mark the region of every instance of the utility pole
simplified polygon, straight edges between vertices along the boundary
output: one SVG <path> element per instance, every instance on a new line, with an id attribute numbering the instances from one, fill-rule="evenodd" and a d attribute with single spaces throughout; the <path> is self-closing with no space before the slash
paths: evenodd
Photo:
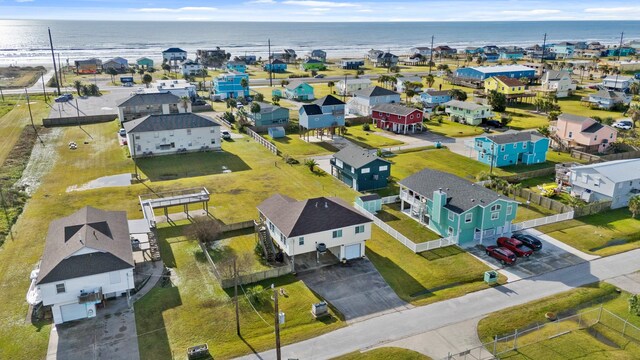
<path id="1" fill-rule="evenodd" d="M 2 87 L 0 85 L 0 96 L 3 102 L 5 101 L 4 96 L 2 91 Z"/>
<path id="2" fill-rule="evenodd" d="M 238 297 L 238 277 L 237 264 L 237 260 L 238 259 L 234 258 L 234 295 L 235 310 L 236 320 L 236 327 L 237 335 L 241 337 L 240 326 L 239 312 Z"/>
<path id="3" fill-rule="evenodd" d="M 430 53 L 429 68 L 429 74 L 430 76 L 432 72 L 433 56 L 433 51 L 434 37 L 432 34 L 431 41 Z"/>
<path id="4" fill-rule="evenodd" d="M 43 71 L 41 78 L 43 91 L 45 99 L 45 102 L 48 102 L 48 99 L 45 85 L 44 78 L 45 73 Z"/>
<path id="5" fill-rule="evenodd" d="M 279 321 L 280 317 L 279 316 L 278 297 L 278 293 L 277 288 L 274 287 L 274 297 L 275 319 L 275 328 L 276 348 L 276 352 L 277 360 L 281 360 L 281 355 L 280 334 Z"/>
<path id="6" fill-rule="evenodd" d="M 268 70 L 269 77 L 269 83 L 271 88 L 273 86 L 272 77 L 272 69 L 273 71 L 272 64 L 273 64 L 272 61 L 271 50 L 270 39 L 268 39 L 268 53 L 269 71 Z"/>
<path id="7" fill-rule="evenodd" d="M 347 74 L 345 74 L 344 83 L 343 98 L 343 102 L 346 102 L 347 88 L 348 90 L 347 81 Z"/>
<path id="8" fill-rule="evenodd" d="M 58 74 L 56 66 L 56 62 L 52 39 L 50 28 L 48 28 L 48 32 L 50 43 L 52 57 L 53 63 L 54 73 L 56 81 L 56 85 L 59 96 L 61 94 L 60 89 L 60 84 L 58 80 Z"/>
<path id="9" fill-rule="evenodd" d="M 44 144 L 38 133 L 33 120 L 32 113 L 30 105 L 30 101 L 28 92 L 26 88 L 25 89 L 26 100 L 30 117 L 30 120 L 36 136 L 42 145 L 44 145 Z"/>
<path id="10" fill-rule="evenodd" d="M 618 49 L 618 55 L 617 59 L 618 63 L 620 61 L 621 53 L 622 52 L 621 49 L 622 48 L 624 32 L 621 33 L 620 41 Z"/>
<path id="11" fill-rule="evenodd" d="M 60 83 L 61 85 L 64 81 L 63 77 L 64 75 L 63 67 L 62 67 L 60 59 L 60 53 L 57 53 L 58 65 L 59 69 Z"/>
<path id="12" fill-rule="evenodd" d="M 548 34 L 544 33 L 543 43 L 542 47 L 541 62 L 542 65 L 541 74 L 544 73 L 544 64 L 546 41 L 547 35 Z"/>

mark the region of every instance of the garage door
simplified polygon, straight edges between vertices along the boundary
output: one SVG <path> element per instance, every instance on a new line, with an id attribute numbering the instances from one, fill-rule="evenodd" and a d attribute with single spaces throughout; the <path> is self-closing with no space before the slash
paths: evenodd
<path id="1" fill-rule="evenodd" d="M 351 245 L 347 245 L 345 248 L 345 255 L 346 259 L 352 259 L 361 257 L 361 244 L 355 244 Z"/>
<path id="2" fill-rule="evenodd" d="M 61 306 L 61 313 L 63 322 L 75 320 L 88 317 L 87 316 L 86 308 L 84 304 L 70 304 Z"/>

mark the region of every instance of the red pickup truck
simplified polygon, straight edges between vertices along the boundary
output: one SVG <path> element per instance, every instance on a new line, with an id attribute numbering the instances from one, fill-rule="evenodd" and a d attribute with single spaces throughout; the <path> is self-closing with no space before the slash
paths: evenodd
<path id="1" fill-rule="evenodd" d="M 533 254 L 533 250 L 526 246 L 521 241 L 514 238 L 506 237 L 499 237 L 497 241 L 498 246 L 505 247 L 511 251 L 519 257 L 528 257 Z"/>

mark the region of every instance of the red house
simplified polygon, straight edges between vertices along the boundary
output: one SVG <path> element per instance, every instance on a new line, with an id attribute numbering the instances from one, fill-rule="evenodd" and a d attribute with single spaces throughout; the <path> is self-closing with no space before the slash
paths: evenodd
<path id="1" fill-rule="evenodd" d="M 402 133 L 406 134 L 409 131 L 413 133 L 416 129 L 422 129 L 423 115 L 421 110 L 396 104 L 377 104 L 372 109 L 372 118 L 376 124 L 377 127 L 397 133 Z"/>

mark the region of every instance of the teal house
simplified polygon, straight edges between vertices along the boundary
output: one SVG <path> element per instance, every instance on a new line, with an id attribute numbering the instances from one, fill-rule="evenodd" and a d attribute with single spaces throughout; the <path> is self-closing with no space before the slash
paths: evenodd
<path id="1" fill-rule="evenodd" d="M 136 60 L 136 62 L 137 66 L 141 68 L 149 69 L 153 68 L 154 64 L 154 61 L 151 59 L 147 57 L 142 57 Z"/>
<path id="2" fill-rule="evenodd" d="M 317 70 L 317 71 L 321 70 L 325 70 L 326 68 L 325 64 L 322 61 L 314 59 L 308 59 L 300 65 L 301 70 Z"/>
<path id="3" fill-rule="evenodd" d="M 249 116 L 258 131 L 264 131 L 272 127 L 280 126 L 286 126 L 289 122 L 289 109 L 267 103 L 259 102 L 260 110 L 258 113 L 250 113 Z"/>
<path id="4" fill-rule="evenodd" d="M 212 98 L 217 98 L 221 100 L 232 98 L 248 97 L 250 93 L 248 84 L 249 78 L 248 74 L 233 72 L 218 75 L 213 81 L 213 91 Z M 243 87 L 243 78 L 246 82 L 247 87 Z"/>
<path id="5" fill-rule="evenodd" d="M 246 73 L 247 69 L 246 63 L 241 61 L 229 61 L 231 62 L 227 62 L 226 66 L 229 71 L 241 73 Z"/>
<path id="6" fill-rule="evenodd" d="M 388 179 L 391 175 L 391 163 L 360 147 L 352 145 L 344 148 L 334 154 L 330 161 L 332 175 L 350 187 L 357 191 L 366 191 L 384 188 L 387 186 Z"/>
<path id="7" fill-rule="evenodd" d="M 448 173 L 430 169 L 425 169 L 404 179 L 399 182 L 400 188 L 401 211 L 441 236 L 453 238 L 460 246 L 487 245 L 494 244 L 497 237 L 510 235 L 512 222 L 516 216 L 518 202 L 495 192 L 485 187 Z"/>
<path id="8" fill-rule="evenodd" d="M 375 194 L 369 194 L 357 197 L 355 203 L 361 207 L 365 210 L 371 213 L 376 213 L 382 209 L 382 200 L 379 195 L 374 193 Z"/>
<path id="9" fill-rule="evenodd" d="M 300 101 L 306 101 L 315 99 L 314 94 L 314 88 L 310 85 L 306 83 L 299 80 L 295 80 L 285 86 L 284 97 L 288 99 Z"/>
<path id="10" fill-rule="evenodd" d="M 277 60 L 274 60 L 270 63 L 266 63 L 263 67 L 264 71 L 275 73 L 283 73 L 287 71 L 287 64 L 284 62 L 280 60 L 276 59 Z"/>
<path id="11" fill-rule="evenodd" d="M 525 131 L 519 132 L 510 130 L 502 134 L 490 136 L 482 136 L 474 138 L 474 148 L 477 153 L 477 160 L 494 167 L 501 167 L 522 164 L 528 165 L 546 162 L 546 156 L 549 146 L 549 139 L 536 131 Z"/>

